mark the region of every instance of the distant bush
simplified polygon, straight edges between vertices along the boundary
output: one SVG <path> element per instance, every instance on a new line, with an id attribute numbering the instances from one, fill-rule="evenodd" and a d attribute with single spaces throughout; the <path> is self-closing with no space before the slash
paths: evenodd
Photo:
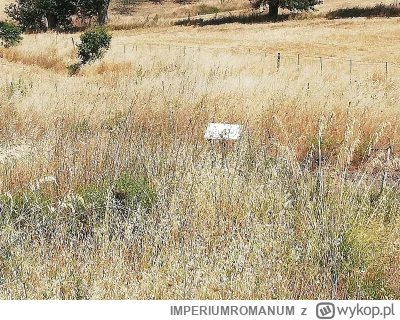
<path id="1" fill-rule="evenodd" d="M 189 4 L 195 1 L 191 0 L 174 0 L 175 3 L 183 5 L 184 4 Z"/>
<path id="2" fill-rule="evenodd" d="M 140 1 L 138 0 L 123 0 L 121 1 L 122 5 L 134 5 L 140 3 Z"/>
<path id="3" fill-rule="evenodd" d="M 196 9 L 199 15 L 201 15 L 217 13 L 220 11 L 217 7 L 205 5 L 206 4 L 202 4 L 198 6 L 197 5 Z"/>
<path id="4" fill-rule="evenodd" d="M 329 19 L 343 18 L 364 17 L 389 17 L 400 16 L 400 7 L 390 5 L 386 5 L 381 3 L 371 7 L 359 7 L 345 8 L 332 11 L 328 12 L 326 17 Z"/>
<path id="5" fill-rule="evenodd" d="M 19 43 L 22 39 L 21 35 L 22 31 L 19 27 L 9 23 L 3 22 L 0 21 L 0 36 L 1 44 L 5 47 L 7 47 L 15 45 Z"/>
<path id="6" fill-rule="evenodd" d="M 112 35 L 108 30 L 102 27 L 97 27 L 97 28 L 89 30 L 84 33 L 80 36 L 81 43 L 77 45 L 78 49 L 78 55 L 81 60 L 82 64 L 89 63 L 102 58 L 106 52 L 110 47 Z"/>
<path id="7" fill-rule="evenodd" d="M 81 62 L 77 62 L 79 63 L 75 63 L 67 66 L 68 73 L 70 76 L 77 75 L 79 72 L 81 68 L 82 64 Z"/>

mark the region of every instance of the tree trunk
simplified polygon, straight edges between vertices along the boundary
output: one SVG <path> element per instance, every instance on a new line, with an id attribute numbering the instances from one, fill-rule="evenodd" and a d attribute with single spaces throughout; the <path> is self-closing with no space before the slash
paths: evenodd
<path id="1" fill-rule="evenodd" d="M 108 10 L 110 2 L 110 0 L 99 0 L 97 8 L 97 14 L 98 24 L 102 26 L 108 23 Z"/>
<path id="2" fill-rule="evenodd" d="M 58 20 L 56 14 L 54 12 L 50 12 L 46 14 L 47 24 L 47 28 L 51 30 L 53 30 L 57 28 Z"/>
<path id="3" fill-rule="evenodd" d="M 269 2 L 268 0 L 269 11 L 268 15 L 270 19 L 275 20 L 277 20 L 278 16 L 279 2 L 279 0 L 270 0 Z"/>

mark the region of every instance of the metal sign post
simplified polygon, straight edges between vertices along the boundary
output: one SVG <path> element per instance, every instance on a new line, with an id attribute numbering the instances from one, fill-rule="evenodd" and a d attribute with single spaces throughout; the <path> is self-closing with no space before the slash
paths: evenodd
<path id="1" fill-rule="evenodd" d="M 242 131 L 242 126 L 238 124 L 213 123 L 208 123 L 205 134 L 204 138 L 208 140 L 211 144 L 213 151 L 214 149 L 214 145 L 215 141 L 218 141 L 220 145 L 222 153 L 222 166 L 227 167 L 226 159 L 228 148 L 228 141 L 233 140 L 237 140 L 240 138 Z M 214 158 L 211 165 L 214 166 Z"/>

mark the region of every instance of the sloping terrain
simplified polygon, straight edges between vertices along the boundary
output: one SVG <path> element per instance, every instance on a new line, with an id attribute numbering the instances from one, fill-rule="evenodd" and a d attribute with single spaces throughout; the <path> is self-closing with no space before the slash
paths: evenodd
<path id="1" fill-rule="evenodd" d="M 348 19 L 332 20 L 317 18 L 257 24 L 233 24 L 199 27 L 170 26 L 151 17 L 153 24 L 128 30 L 114 30 L 111 48 L 102 60 L 83 67 L 79 74 L 69 77 L 66 66 L 78 61 L 74 44 L 79 41 L 79 34 L 49 32 L 26 35 L 20 45 L 0 51 L 0 299 L 400 299 L 400 243 L 399 136 L 400 35 L 399 18 Z M 204 140 L 204 131 L 208 122 L 238 123 L 244 127 L 241 140 L 223 143 Z M 134 16 L 112 14 L 112 27 L 146 17 L 145 11 L 154 8 L 146 4 Z"/>

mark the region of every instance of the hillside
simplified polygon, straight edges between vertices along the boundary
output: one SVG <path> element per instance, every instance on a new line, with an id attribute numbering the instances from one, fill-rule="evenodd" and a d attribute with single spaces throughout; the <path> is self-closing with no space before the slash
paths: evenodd
<path id="1" fill-rule="evenodd" d="M 169 3 L 165 6 L 141 4 L 132 15 L 111 13 L 112 42 L 102 60 L 84 65 L 76 75 L 69 74 L 67 66 L 78 62 L 76 44 L 81 33 L 55 33 L 24 34 L 20 45 L 0 50 L 0 299 L 283 299 L 400 299 L 400 111 L 398 107 L 400 78 L 400 18 L 381 18 L 327 19 L 322 16 L 298 16 L 274 23 L 233 23 L 200 27 L 171 25 L 171 19 L 186 15 L 178 5 Z M 203 137 L 207 124 L 216 122 L 241 124 L 241 138 L 234 141 L 209 141 Z M 349 1 L 330 1 L 321 10 L 356 4 Z"/>
<path id="2" fill-rule="evenodd" d="M 157 16 L 161 19 L 170 19 L 182 17 L 193 16 L 200 12 L 206 12 L 215 8 L 221 11 L 232 11 L 250 8 L 247 0 L 225 0 L 227 1 L 214 0 L 194 1 L 190 4 L 180 5 L 170 0 L 164 1 L 162 5 L 158 4 L 153 4 L 149 2 L 133 1 L 113 0 L 110 7 L 110 14 L 111 22 L 117 23 L 133 21 L 142 21 L 147 18 Z M 366 1 L 358 0 L 353 1 L 349 0 L 327 0 L 321 5 L 316 7 L 317 11 L 324 12 L 336 9 L 348 7 L 373 5 L 377 3 L 382 3 L 389 4 L 394 1 L 388 0 L 381 1 L 371 0 Z M 6 18 L 3 8 L 13 0 L 0 0 L 0 19 Z"/>

